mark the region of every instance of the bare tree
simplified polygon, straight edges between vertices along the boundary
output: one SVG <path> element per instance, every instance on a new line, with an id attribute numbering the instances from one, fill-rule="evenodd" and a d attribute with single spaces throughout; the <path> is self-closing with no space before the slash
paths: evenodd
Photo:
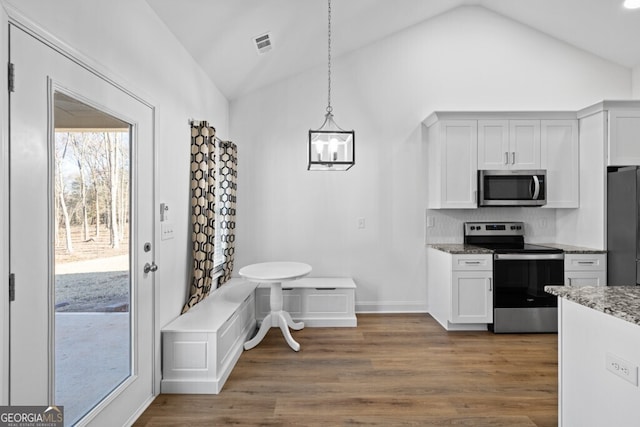
<path id="1" fill-rule="evenodd" d="M 65 184 L 62 172 L 61 164 L 66 154 L 68 139 L 62 144 L 56 144 L 55 155 L 55 161 L 56 165 L 55 170 L 55 189 L 64 221 L 66 237 L 66 248 L 68 253 L 73 253 L 73 248 L 71 236 L 71 230 L 69 216 L 65 200 Z"/>
<path id="2" fill-rule="evenodd" d="M 119 248 L 120 244 L 120 237 L 117 214 L 118 188 L 118 178 L 119 174 L 117 150 L 117 134 L 109 132 L 104 132 L 104 136 L 106 144 L 109 170 L 109 178 L 107 183 L 110 196 L 110 213 L 109 218 L 111 246 L 113 248 Z"/>
<path id="3" fill-rule="evenodd" d="M 82 214 L 83 236 L 83 240 L 87 241 L 89 240 L 88 219 L 88 211 L 86 193 L 86 182 L 84 170 L 86 162 L 86 145 L 85 141 L 87 137 L 87 133 L 75 133 L 74 134 L 68 133 L 68 137 L 71 141 L 79 173 L 80 191 L 80 199 Z"/>

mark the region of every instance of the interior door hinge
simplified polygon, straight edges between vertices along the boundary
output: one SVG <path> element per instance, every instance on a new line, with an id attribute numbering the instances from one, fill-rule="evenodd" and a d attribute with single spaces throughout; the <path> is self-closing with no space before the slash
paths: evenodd
<path id="1" fill-rule="evenodd" d="M 15 68 L 13 63 L 9 63 L 8 66 L 8 88 L 9 92 L 14 92 L 15 90 Z"/>
<path id="2" fill-rule="evenodd" d="M 9 277 L 9 301 L 11 302 L 15 301 L 15 274 L 11 273 Z"/>

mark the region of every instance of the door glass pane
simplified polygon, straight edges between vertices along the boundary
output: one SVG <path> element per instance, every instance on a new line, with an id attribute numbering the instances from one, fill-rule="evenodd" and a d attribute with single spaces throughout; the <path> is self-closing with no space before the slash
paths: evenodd
<path id="1" fill-rule="evenodd" d="M 86 414 L 131 375 L 131 330 L 130 229 L 130 124 L 56 91 L 54 98 L 54 136 L 55 182 L 53 200 L 54 204 L 55 310 L 55 404 L 64 406 L 66 424 L 73 424 Z"/>

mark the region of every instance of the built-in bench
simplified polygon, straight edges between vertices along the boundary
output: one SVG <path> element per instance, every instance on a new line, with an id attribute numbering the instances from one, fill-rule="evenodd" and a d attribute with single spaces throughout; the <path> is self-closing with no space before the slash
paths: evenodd
<path id="1" fill-rule="evenodd" d="M 215 290 L 204 300 L 162 328 L 162 346 L 163 358 L 161 393 L 206 394 L 215 394 L 219 393 L 241 354 L 244 342 L 253 334 L 256 324 L 254 291 L 257 285 L 234 277 L 223 286 Z"/>
<path id="2" fill-rule="evenodd" d="M 262 320 L 270 310 L 270 286 L 248 282 L 238 278 L 234 278 L 213 292 L 204 300 L 162 328 L 162 371 L 161 392 L 184 394 L 219 394 L 243 350 L 243 345 L 254 333 L 257 320 Z M 304 321 L 306 327 L 357 327 L 355 312 L 355 282 L 350 278 L 304 278 L 294 281 L 283 283 L 284 310 L 288 311 L 295 321 Z"/>
<path id="3" fill-rule="evenodd" d="M 355 293 L 356 285 L 352 278 L 339 277 L 323 278 L 305 278 L 282 283 L 283 295 L 283 309 L 289 313 L 294 321 L 303 321 L 306 327 L 357 327 L 357 319 L 355 313 Z M 256 321 L 261 322 L 270 311 L 270 284 L 260 284 L 256 290 Z"/>

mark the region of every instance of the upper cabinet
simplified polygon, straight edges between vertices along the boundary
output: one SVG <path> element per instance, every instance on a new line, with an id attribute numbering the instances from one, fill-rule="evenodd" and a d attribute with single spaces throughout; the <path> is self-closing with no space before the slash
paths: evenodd
<path id="1" fill-rule="evenodd" d="M 541 168 L 547 171 L 547 202 L 544 208 L 579 208 L 579 142 L 578 119 L 568 119 L 566 120 L 544 120 L 540 121 L 541 137 Z"/>
<path id="2" fill-rule="evenodd" d="M 499 120 L 489 119 L 478 121 L 478 169 L 482 170 L 529 169 L 540 169 L 541 159 L 541 125 L 540 120 Z"/>
<path id="3" fill-rule="evenodd" d="M 477 208 L 476 196 L 477 190 L 477 120 L 440 120 L 427 123 L 428 181 L 428 207 L 432 209 L 448 209 Z"/>
<path id="4" fill-rule="evenodd" d="M 609 126 L 608 162 L 608 166 L 640 165 L 640 109 L 628 109 L 614 108 L 609 110 L 608 114 Z"/>
<path id="5" fill-rule="evenodd" d="M 579 150 L 578 123 L 575 113 L 557 112 L 435 112 L 425 119 L 427 155 L 428 209 L 456 209 L 477 207 L 477 180 L 478 170 L 498 170 L 511 169 L 530 170 L 545 169 L 547 173 L 547 208 L 575 208 L 579 206 Z"/>

